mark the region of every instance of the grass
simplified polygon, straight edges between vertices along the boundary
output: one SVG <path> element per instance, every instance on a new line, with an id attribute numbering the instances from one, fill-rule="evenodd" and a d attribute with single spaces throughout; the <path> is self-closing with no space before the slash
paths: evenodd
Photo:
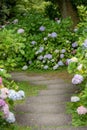
<path id="1" fill-rule="evenodd" d="M 28 82 L 24 81 L 22 82 L 17 83 L 19 87 L 19 89 L 22 89 L 25 93 L 26 97 L 29 96 L 37 96 L 40 90 L 43 90 L 47 88 L 45 85 L 33 85 Z"/>

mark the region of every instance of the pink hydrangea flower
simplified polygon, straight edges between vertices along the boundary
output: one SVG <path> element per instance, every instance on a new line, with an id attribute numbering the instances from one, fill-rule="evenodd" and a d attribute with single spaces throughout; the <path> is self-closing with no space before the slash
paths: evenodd
<path id="1" fill-rule="evenodd" d="M 1 90 L 0 94 L 0 98 L 5 99 L 8 97 L 9 91 L 8 89 L 4 87 L 5 88 L 1 88 L 0 92 Z"/>
<path id="2" fill-rule="evenodd" d="M 2 84 L 2 78 L 0 76 L 0 84 Z"/>
<path id="3" fill-rule="evenodd" d="M 86 114 L 87 112 L 87 108 L 83 107 L 85 106 L 81 106 L 77 108 L 77 112 L 79 115 Z"/>
<path id="4" fill-rule="evenodd" d="M 9 108 L 8 104 L 5 104 L 2 108 L 2 110 L 4 114 L 4 118 L 7 118 L 9 115 Z"/>
<path id="5" fill-rule="evenodd" d="M 6 104 L 5 101 L 3 99 L 0 99 L 0 107 L 6 106 L 4 105 Z"/>

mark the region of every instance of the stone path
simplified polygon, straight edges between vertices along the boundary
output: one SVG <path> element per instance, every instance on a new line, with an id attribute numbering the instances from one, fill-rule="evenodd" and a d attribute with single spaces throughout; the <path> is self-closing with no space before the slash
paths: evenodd
<path id="1" fill-rule="evenodd" d="M 87 128 L 75 128 L 71 126 L 71 116 L 66 114 L 66 102 L 70 101 L 70 96 L 71 98 L 72 93 L 76 91 L 76 87 L 69 83 L 67 83 L 63 80 L 58 78 L 51 77 L 51 78 L 43 76 L 36 75 L 30 76 L 28 74 L 24 73 L 12 73 L 12 78 L 17 81 L 28 81 L 33 84 L 37 84 L 41 85 L 43 84 L 47 85 L 47 90 L 41 90 L 38 96 L 32 97 L 27 97 L 24 104 L 20 104 L 15 107 L 17 123 L 20 125 L 27 126 L 32 126 L 32 130 L 87 130 Z"/>

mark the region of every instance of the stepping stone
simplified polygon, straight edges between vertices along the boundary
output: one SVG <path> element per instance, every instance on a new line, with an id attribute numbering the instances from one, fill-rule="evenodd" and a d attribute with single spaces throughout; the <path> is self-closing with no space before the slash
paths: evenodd
<path id="1" fill-rule="evenodd" d="M 70 90 L 74 89 L 76 89 L 80 88 L 72 84 L 62 83 L 58 83 L 56 84 L 50 84 L 46 87 L 49 89 L 72 89 Z"/>
<path id="2" fill-rule="evenodd" d="M 27 113 L 39 113 L 37 114 L 42 113 L 51 113 L 52 115 L 52 113 L 56 114 L 57 112 L 57 114 L 66 112 L 66 105 L 64 104 L 59 105 L 61 104 L 40 104 L 34 103 L 36 104 L 32 103 L 29 103 L 31 104 L 21 104 L 16 106 L 15 109 L 16 113 L 24 112 Z"/>
<path id="3" fill-rule="evenodd" d="M 41 104 L 46 103 L 54 103 L 65 102 L 70 101 L 71 94 L 70 96 L 70 94 L 68 95 L 58 95 L 44 96 L 30 97 L 26 99 L 26 103 L 33 103 L 31 102 L 36 103 L 43 103 Z"/>
<path id="4" fill-rule="evenodd" d="M 53 79 L 55 80 L 50 80 L 38 81 L 33 81 L 34 84 L 38 84 L 39 85 L 44 84 L 45 85 L 54 84 L 65 83 L 64 80 L 60 79 Z"/>
<path id="5" fill-rule="evenodd" d="M 19 124 L 25 126 L 57 126 L 70 125 L 71 123 L 71 116 L 67 115 L 63 113 L 64 114 L 50 114 L 52 113 L 48 114 L 50 113 L 46 114 L 48 113 L 44 114 L 46 113 L 37 114 L 33 113 L 35 114 L 31 114 L 25 113 L 27 114 L 16 114 L 16 119 L 18 123 Z"/>
<path id="6" fill-rule="evenodd" d="M 46 128 L 41 128 L 37 130 L 87 130 L 87 127 L 74 127 L 70 126 L 72 127 L 64 127 L 60 128 L 62 127 L 56 128 L 50 128 L 48 127 L 49 128 L 44 127 Z M 33 128 L 33 130 L 34 130 L 34 129 Z"/>
<path id="7" fill-rule="evenodd" d="M 63 94 L 61 95 L 65 94 L 64 95 L 72 93 L 76 92 L 75 91 L 73 88 L 71 92 L 71 89 L 52 89 L 54 90 L 50 89 L 52 90 L 48 89 L 50 90 L 41 90 L 39 93 L 39 95 L 45 95 L 43 96 L 52 95 L 59 95 Z"/>
<path id="8" fill-rule="evenodd" d="M 12 74 L 12 79 L 14 79 L 16 81 L 33 81 L 31 82 L 36 81 L 40 81 L 38 80 L 42 81 L 47 79 L 42 76 L 35 76 L 31 77 L 33 76 L 21 75 L 16 75 Z"/>

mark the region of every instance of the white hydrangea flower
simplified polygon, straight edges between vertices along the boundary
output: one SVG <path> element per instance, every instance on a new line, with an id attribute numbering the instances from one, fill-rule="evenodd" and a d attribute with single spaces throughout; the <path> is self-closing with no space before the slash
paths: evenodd
<path id="1" fill-rule="evenodd" d="M 51 62 L 54 62 L 56 60 L 52 59 L 51 58 Z"/>
<path id="2" fill-rule="evenodd" d="M 6 119 L 7 122 L 10 123 L 14 123 L 16 119 L 15 118 L 14 114 L 11 112 L 9 112 L 9 114 L 7 118 Z"/>
<path id="3" fill-rule="evenodd" d="M 44 37 L 44 41 L 48 40 L 47 39 L 47 37 Z"/>
<path id="4" fill-rule="evenodd" d="M 43 56 L 41 54 L 38 58 L 39 60 L 43 60 Z"/>
<path id="5" fill-rule="evenodd" d="M 80 101 L 80 98 L 76 96 L 72 96 L 71 98 L 71 102 L 76 102 Z"/>
<path id="6" fill-rule="evenodd" d="M 41 61 L 44 63 L 47 61 L 45 60 Z"/>
<path id="7" fill-rule="evenodd" d="M 14 90 L 9 90 L 9 94 L 8 97 L 14 101 L 18 99 L 17 98 L 16 91 Z"/>
<path id="8" fill-rule="evenodd" d="M 23 90 L 19 90 L 18 93 L 23 99 L 25 96 L 25 94 Z"/>
<path id="9" fill-rule="evenodd" d="M 51 34 L 48 34 L 48 37 L 51 37 Z"/>
<path id="10" fill-rule="evenodd" d="M 63 49 L 62 48 L 61 53 L 65 53 L 66 51 L 67 50 Z"/>
<path id="11" fill-rule="evenodd" d="M 57 23 L 60 24 L 61 22 L 61 20 L 57 20 Z"/>
<path id="12" fill-rule="evenodd" d="M 77 70 L 81 71 L 83 66 L 81 63 L 77 68 Z"/>
<path id="13" fill-rule="evenodd" d="M 71 58 L 71 62 L 78 62 L 78 59 L 76 57 L 72 57 L 74 58 Z"/>
<path id="14" fill-rule="evenodd" d="M 12 20 L 14 21 L 11 23 L 16 24 L 18 23 L 18 19 L 14 19 L 16 20 Z"/>
<path id="15" fill-rule="evenodd" d="M 59 53 L 59 49 L 58 51 L 57 49 L 53 52 L 58 53 Z"/>
<path id="16" fill-rule="evenodd" d="M 59 66 L 57 63 L 54 67 L 53 65 L 53 70 L 56 70 Z"/>
<path id="17" fill-rule="evenodd" d="M 48 69 L 48 65 L 45 65 L 44 68 L 45 70 Z"/>
<path id="18" fill-rule="evenodd" d="M 78 28 L 76 28 L 75 27 L 74 32 L 77 32 L 78 30 Z"/>
<path id="19" fill-rule="evenodd" d="M 27 62 L 30 64 L 32 64 L 32 61 Z"/>
<path id="20" fill-rule="evenodd" d="M 22 70 L 27 70 L 28 68 L 27 64 L 26 66 L 25 64 L 22 68 Z"/>
<path id="21" fill-rule="evenodd" d="M 20 28 L 21 29 L 18 29 L 17 33 L 20 34 L 24 33 L 24 29 Z"/>
<path id="22" fill-rule="evenodd" d="M 0 68 L 0 71 L 4 71 L 4 69 Z"/>
<path id="23" fill-rule="evenodd" d="M 36 55 L 39 54 L 39 51 L 36 51 L 35 53 Z"/>

